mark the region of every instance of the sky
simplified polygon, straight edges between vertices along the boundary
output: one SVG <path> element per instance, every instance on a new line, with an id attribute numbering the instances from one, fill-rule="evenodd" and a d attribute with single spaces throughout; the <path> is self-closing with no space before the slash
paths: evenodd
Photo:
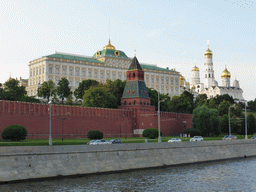
<path id="1" fill-rule="evenodd" d="M 256 0 L 235 1 L 231 0 L 216 0 L 212 1 L 200 0 L 125 0 L 39 0 L 0 0 L 0 82 L 3 83 L 10 77 L 29 79 L 29 62 L 35 59 L 58 52 L 62 52 L 90 56 L 108 44 L 109 36 L 116 49 L 125 52 L 128 57 L 133 57 L 135 53 L 140 63 L 153 64 L 165 68 L 176 69 L 185 77 L 187 81 L 191 81 L 191 70 L 196 65 L 200 70 L 201 81 L 203 84 L 204 53 L 207 48 L 207 40 L 211 41 L 209 46 L 213 53 L 213 67 L 217 81 L 221 86 L 221 74 L 226 65 L 231 74 L 231 85 L 235 79 L 239 80 L 240 86 L 243 90 L 243 95 L 246 100 L 255 100 L 256 94 Z"/>

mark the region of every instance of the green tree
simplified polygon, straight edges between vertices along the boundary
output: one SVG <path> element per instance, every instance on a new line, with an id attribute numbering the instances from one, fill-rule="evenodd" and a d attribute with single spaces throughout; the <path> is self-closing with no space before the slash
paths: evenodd
<path id="1" fill-rule="evenodd" d="M 61 98 L 62 103 L 63 105 L 63 101 L 65 97 L 66 99 L 71 93 L 72 95 L 72 93 L 69 86 L 69 81 L 65 78 L 61 78 L 59 82 L 58 81 L 57 93 L 60 98 Z"/>
<path id="2" fill-rule="evenodd" d="M 49 98 L 54 95 L 55 90 L 56 91 L 55 87 L 55 83 L 51 80 L 43 82 L 41 86 L 38 89 L 38 96 L 40 97 L 47 98 L 48 102 L 49 102 Z"/>
<path id="3" fill-rule="evenodd" d="M 67 105 L 72 105 L 73 104 L 72 99 L 72 94 L 70 94 L 67 98 L 67 99 L 65 103 Z"/>
<path id="4" fill-rule="evenodd" d="M 217 107 L 216 103 L 215 98 L 211 98 L 208 102 L 208 107 L 214 109 L 218 108 Z"/>
<path id="5" fill-rule="evenodd" d="M 227 133 L 228 135 L 229 131 L 229 118 L 227 114 L 226 114 L 222 116 L 220 120 L 220 127 L 221 133 Z"/>
<path id="6" fill-rule="evenodd" d="M 82 106 L 88 107 L 92 107 L 109 108 L 117 108 L 117 102 L 115 97 L 110 91 L 107 87 L 103 86 L 98 86 L 96 87 L 91 87 L 89 90 L 85 91 L 85 93 L 83 97 L 83 101 Z"/>
<path id="7" fill-rule="evenodd" d="M 106 85 L 109 89 L 112 94 L 116 97 L 118 107 L 120 104 L 121 106 L 121 100 L 124 90 L 126 82 L 124 81 L 120 81 L 122 80 L 118 79 L 114 81 L 112 81 L 108 79 L 107 81 L 106 79 Z"/>
<path id="8" fill-rule="evenodd" d="M 187 95 L 187 91 L 185 91 L 179 96 L 173 96 L 171 100 L 168 103 L 169 107 L 169 111 L 171 112 L 184 113 L 190 113 L 190 115 L 193 111 L 193 97 L 191 97 L 188 93 Z"/>
<path id="9" fill-rule="evenodd" d="M 199 132 L 202 136 L 207 136 L 214 135 L 218 133 L 219 132 L 214 129 L 218 129 L 213 126 L 216 126 L 218 123 L 216 119 L 218 118 L 218 111 L 215 109 L 211 109 L 206 106 L 207 105 L 203 105 L 199 107 L 198 107 L 193 111 L 192 128 L 193 128 Z"/>
<path id="10" fill-rule="evenodd" d="M 196 107 L 201 106 L 205 104 L 207 104 L 207 95 L 205 94 L 199 94 L 196 98 L 196 99 L 195 103 Z"/>
<path id="11" fill-rule="evenodd" d="M 74 94 L 77 99 L 82 99 L 85 92 L 87 90 L 91 87 L 94 86 L 99 85 L 99 82 L 95 80 L 87 79 L 89 80 L 83 80 L 83 81 L 79 83 L 79 85 L 77 89 L 75 89 Z"/>
<path id="12" fill-rule="evenodd" d="M 2 98 L 6 100 L 18 101 L 22 98 L 21 97 L 26 95 L 27 93 L 24 86 L 19 86 L 19 81 L 12 78 L 9 78 L 5 83 L 4 85 L 4 89 L 2 89 Z"/>
<path id="13" fill-rule="evenodd" d="M 229 101 L 230 104 L 234 104 L 234 100 L 233 97 L 227 94 L 223 94 L 225 95 L 217 95 L 214 97 L 215 99 L 216 104 L 218 105 L 224 101 L 225 99 L 225 101 Z"/>
<path id="14" fill-rule="evenodd" d="M 211 116 L 210 119 L 211 133 L 213 136 L 219 136 L 217 135 L 221 134 L 220 125 L 219 127 L 220 122 L 219 118 L 216 116 Z"/>
<path id="15" fill-rule="evenodd" d="M 243 128 L 242 130 L 243 125 L 242 127 L 242 122 L 240 118 L 235 115 L 234 114 L 230 120 L 231 132 L 239 134 L 244 134 L 245 132 Z"/>
<path id="16" fill-rule="evenodd" d="M 247 108 L 252 111 L 256 111 L 256 97 L 254 101 L 252 100 L 247 103 L 248 105 L 248 107 Z"/>
<path id="17" fill-rule="evenodd" d="M 219 104 L 218 109 L 220 117 L 221 116 L 225 114 L 228 114 L 229 109 L 230 105 L 230 102 L 225 100 L 224 100 Z"/>
<path id="18" fill-rule="evenodd" d="M 163 102 L 160 102 L 160 110 L 163 111 L 170 111 L 170 97 L 168 95 L 164 94 L 159 94 L 159 100 Z M 149 95 L 149 96 L 151 99 L 151 105 L 155 106 L 155 110 L 158 111 L 158 93 L 155 89 L 151 88 L 148 88 L 147 86 L 147 91 Z"/>
<path id="19" fill-rule="evenodd" d="M 256 121 L 254 116 L 252 115 L 254 114 L 249 114 L 247 117 L 247 132 L 249 135 L 253 135 L 256 131 Z"/>

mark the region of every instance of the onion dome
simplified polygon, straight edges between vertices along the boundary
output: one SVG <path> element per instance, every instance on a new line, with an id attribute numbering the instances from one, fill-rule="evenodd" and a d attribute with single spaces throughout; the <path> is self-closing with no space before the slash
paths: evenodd
<path id="1" fill-rule="evenodd" d="M 189 81 L 188 83 L 187 81 L 186 85 L 190 85 Z"/>
<path id="2" fill-rule="evenodd" d="M 113 50 L 115 50 L 115 48 L 112 44 L 111 46 L 110 38 L 109 41 L 108 45 L 107 45 L 102 49 L 104 50 L 108 49 Z"/>
<path id="3" fill-rule="evenodd" d="M 205 52 L 204 54 L 207 55 L 212 55 L 213 54 L 211 50 L 209 49 L 209 45 L 208 48 Z"/>
<path id="4" fill-rule="evenodd" d="M 192 89 L 196 89 L 196 88 L 193 84 Z"/>
<path id="5" fill-rule="evenodd" d="M 184 81 L 185 79 L 181 74 L 180 77 L 180 81 Z"/>
<path id="6" fill-rule="evenodd" d="M 191 70 L 194 71 L 199 71 L 199 68 L 195 65 L 193 69 Z"/>
<path id="7" fill-rule="evenodd" d="M 231 77 L 231 73 L 228 71 L 226 67 L 225 68 L 224 70 L 221 74 L 221 78 L 230 78 Z"/>

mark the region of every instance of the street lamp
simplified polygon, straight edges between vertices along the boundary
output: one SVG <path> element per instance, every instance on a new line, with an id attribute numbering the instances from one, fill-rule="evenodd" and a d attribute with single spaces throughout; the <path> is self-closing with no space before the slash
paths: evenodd
<path id="1" fill-rule="evenodd" d="M 161 142 L 161 136 L 160 132 L 161 134 L 160 127 L 160 103 L 165 101 L 166 99 L 166 98 L 163 100 L 159 100 L 159 91 L 158 93 L 158 127 L 159 131 L 158 142 Z"/>
<path id="2" fill-rule="evenodd" d="M 53 145 L 52 144 L 52 140 L 51 129 L 51 113 L 52 101 L 50 100 L 48 104 L 50 105 L 49 109 L 50 113 L 50 122 L 49 127 L 50 125 L 49 132 L 49 146 Z"/>
<path id="3" fill-rule="evenodd" d="M 248 139 L 247 134 L 247 113 L 246 109 L 247 103 L 245 100 L 245 139 Z"/>
<path id="4" fill-rule="evenodd" d="M 230 109 L 231 107 L 235 107 L 235 104 L 234 104 L 230 106 L 229 109 L 229 114 L 228 112 L 229 116 L 229 137 L 231 135 L 231 131 L 230 120 Z"/>

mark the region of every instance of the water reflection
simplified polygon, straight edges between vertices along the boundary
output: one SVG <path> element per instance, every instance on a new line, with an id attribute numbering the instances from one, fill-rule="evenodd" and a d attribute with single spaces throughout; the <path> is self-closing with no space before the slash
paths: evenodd
<path id="1" fill-rule="evenodd" d="M 96 175 L 87 176 L 76 178 L 70 178 L 47 181 L 42 181 L 0 185 L 0 191 L 35 192 L 33 191 L 42 192 L 48 192 L 52 191 L 61 192 L 65 191 L 70 192 L 78 191 L 76 192 L 90 191 L 94 192 L 103 191 L 126 191 L 130 192 L 137 191 L 256 191 L 256 184 L 255 180 L 256 176 L 256 158 L 247 158 L 245 159 L 241 159 L 207 163 L 199 164 L 176 166 L 165 168 L 143 170 L 121 173 L 116 173 Z"/>

